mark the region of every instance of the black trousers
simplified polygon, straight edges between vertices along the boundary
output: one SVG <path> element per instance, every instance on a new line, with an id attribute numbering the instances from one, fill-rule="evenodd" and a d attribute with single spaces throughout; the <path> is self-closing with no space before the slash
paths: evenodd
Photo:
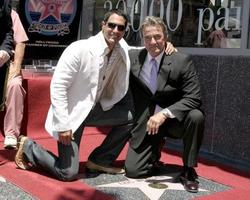
<path id="1" fill-rule="evenodd" d="M 204 126 L 204 115 L 200 110 L 194 109 L 189 112 L 183 122 L 180 122 L 176 119 L 168 119 L 160 128 L 158 134 L 154 135 L 150 135 L 146 134 L 144 139 L 142 143 L 138 148 L 134 149 L 130 146 L 129 147 L 126 159 L 125 164 L 126 175 L 133 178 L 145 176 L 149 175 L 153 169 L 153 165 L 155 161 L 159 160 L 159 148 L 161 145 L 162 138 L 169 137 L 183 140 L 183 146 L 184 146 L 182 159 L 185 166 L 192 167 L 196 167 L 197 165 L 198 154 L 201 144 L 203 136 Z"/>
<path id="2" fill-rule="evenodd" d="M 3 111 L 4 107 L 5 95 L 5 88 L 7 87 L 5 87 L 7 83 L 7 79 L 8 67 L 6 63 L 5 66 L 4 64 L 1 68 L 0 66 L 0 111 Z"/>

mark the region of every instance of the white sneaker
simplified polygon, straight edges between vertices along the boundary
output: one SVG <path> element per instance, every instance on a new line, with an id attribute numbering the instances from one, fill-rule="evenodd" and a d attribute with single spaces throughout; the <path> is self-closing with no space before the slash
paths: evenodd
<path id="1" fill-rule="evenodd" d="M 5 137 L 4 144 L 4 148 L 7 149 L 15 149 L 17 146 L 17 138 L 14 136 L 8 135 L 6 136 Z"/>

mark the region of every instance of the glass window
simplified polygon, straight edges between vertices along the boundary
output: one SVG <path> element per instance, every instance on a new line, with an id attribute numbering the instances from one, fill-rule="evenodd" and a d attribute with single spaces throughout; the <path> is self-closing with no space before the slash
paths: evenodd
<path id="1" fill-rule="evenodd" d="M 99 25 L 103 16 L 104 12 L 111 8 L 119 7 L 127 12 L 131 20 L 126 38 L 129 44 L 136 45 L 140 45 L 141 43 L 138 28 L 140 24 L 147 15 L 152 15 L 160 17 L 165 21 L 169 31 L 169 38 L 176 46 L 183 47 L 233 48 L 240 48 L 241 37 L 243 0 L 96 0 L 95 9 L 95 13 L 94 34 L 100 29 Z"/>
<path id="2" fill-rule="evenodd" d="M 185 0 L 181 1 L 174 1 L 175 3 L 170 10 L 171 15 L 172 19 L 169 20 L 170 27 L 174 27 L 176 29 L 170 28 L 170 36 L 171 40 L 176 46 L 185 47 L 198 47 L 221 48 L 240 48 L 241 36 L 242 8 L 242 1 L 224 0 L 200 0 L 198 1 Z M 182 15 L 182 18 L 179 23 L 176 17 L 181 11 Z M 177 3 L 179 5 L 174 5 Z M 168 17 L 165 18 L 168 20 Z"/>

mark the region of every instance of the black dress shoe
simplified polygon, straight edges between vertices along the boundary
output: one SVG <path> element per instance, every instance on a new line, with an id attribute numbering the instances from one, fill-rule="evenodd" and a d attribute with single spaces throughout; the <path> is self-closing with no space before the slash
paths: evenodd
<path id="1" fill-rule="evenodd" d="M 198 176 L 194 168 L 188 167 L 189 168 L 184 167 L 184 169 L 180 176 L 180 181 L 183 185 L 185 190 L 189 192 L 196 193 L 198 192 L 199 184 L 198 179 L 197 181 L 198 177 Z"/>

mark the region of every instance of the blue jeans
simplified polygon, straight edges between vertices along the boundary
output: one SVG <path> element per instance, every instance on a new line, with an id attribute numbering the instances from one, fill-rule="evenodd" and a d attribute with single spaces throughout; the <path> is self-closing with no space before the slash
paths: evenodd
<path id="1" fill-rule="evenodd" d="M 103 111 L 100 104 L 96 104 L 96 105 L 89 114 L 88 116 L 74 134 L 74 140 L 71 141 L 71 145 L 64 145 L 61 143 L 57 142 L 58 148 L 58 156 L 48 151 L 30 139 L 25 142 L 24 149 L 24 154 L 27 159 L 34 167 L 38 167 L 45 170 L 60 180 L 67 181 L 71 181 L 76 179 L 78 174 L 79 166 L 79 148 L 82 135 L 85 126 L 113 126 L 101 145 L 98 147 L 90 154 L 89 159 L 90 160 L 98 164 L 105 166 L 110 166 L 112 163 L 119 155 L 126 143 L 130 137 L 130 131 L 132 127 L 133 115 L 133 105 L 132 98 L 129 91 L 128 94 L 109 111 Z"/>

